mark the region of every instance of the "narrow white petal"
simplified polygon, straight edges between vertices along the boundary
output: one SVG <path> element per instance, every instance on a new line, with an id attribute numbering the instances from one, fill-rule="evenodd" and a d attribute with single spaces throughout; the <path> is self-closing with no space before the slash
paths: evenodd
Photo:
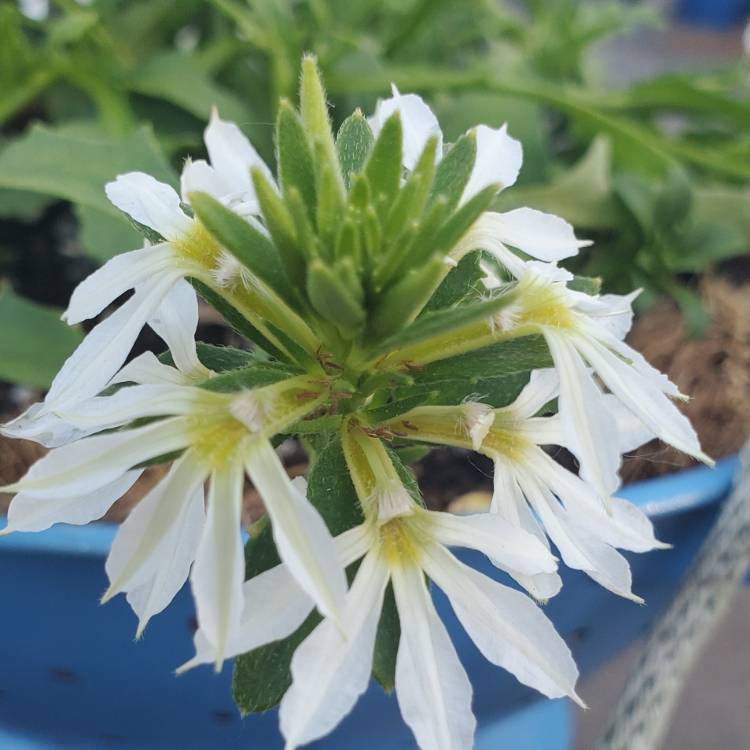
<path id="1" fill-rule="evenodd" d="M 401 632 L 396 665 L 396 689 L 399 706 L 404 720 L 412 731 L 421 750 L 470 750 L 473 746 L 476 721 L 471 710 L 472 690 L 469 680 L 446 630 L 435 610 L 421 570 L 414 566 L 397 567 L 392 571 L 393 585 L 401 626 Z"/>
<path id="2" fill-rule="evenodd" d="M 117 176 L 115 181 L 107 183 L 105 190 L 108 198 L 115 206 L 126 213 L 138 222 L 156 231 L 167 240 L 178 240 L 192 228 L 192 220 L 184 214 L 180 206 L 180 198 L 172 187 L 159 181 L 147 174 L 139 172 L 131 172 Z"/>
<path id="3" fill-rule="evenodd" d="M 222 401 L 221 396 L 195 387 L 156 384 L 158 385 L 138 385 L 122 388 L 110 396 L 94 397 L 72 407 L 67 411 L 61 411 L 61 416 L 72 424 L 80 428 L 93 428 L 100 430 L 127 424 L 135 419 L 160 416 L 185 416 L 197 411 L 199 404 L 210 404 L 213 400 L 219 405 Z"/>
<path id="4" fill-rule="evenodd" d="M 443 137 L 437 117 L 421 97 L 415 94 L 400 94 L 394 85 L 392 89 L 392 96 L 383 100 L 379 100 L 374 113 L 368 120 L 373 133 L 377 138 L 385 122 L 398 110 L 401 120 L 403 135 L 403 145 L 402 162 L 405 169 L 413 170 L 428 140 L 432 137 L 438 137 L 438 157 L 442 152 Z"/>
<path id="5" fill-rule="evenodd" d="M 291 662 L 292 684 L 283 698 L 280 709 L 280 725 L 288 750 L 313 741 L 331 732 L 349 712 L 369 684 L 375 639 L 389 573 L 375 553 L 370 553 L 363 559 L 341 613 L 346 632 L 345 638 L 330 617 L 322 621 L 295 652 Z"/>
<path id="6" fill-rule="evenodd" d="M 222 120 L 215 109 L 204 134 L 204 138 L 212 166 L 222 179 L 230 183 L 236 192 L 245 192 L 247 201 L 255 201 L 255 194 L 250 175 L 251 168 L 258 167 L 271 184 L 275 184 L 272 173 L 250 142 L 235 123 Z"/>
<path id="7" fill-rule="evenodd" d="M 497 227 L 497 214 L 490 212 L 484 212 L 463 236 L 450 252 L 450 257 L 458 261 L 470 252 L 477 250 L 484 250 L 494 256 L 508 271 L 513 277 L 520 278 L 526 271 L 527 263 L 506 246 L 503 242 Z M 503 283 L 488 265 L 483 263 L 482 268 L 487 275 L 483 282 L 486 288 L 491 289 L 500 287 Z"/>
<path id="8" fill-rule="evenodd" d="M 579 460 L 581 476 L 592 485 L 605 502 L 619 485 L 618 471 L 620 463 L 619 444 L 611 437 L 617 433 L 612 415 L 607 412 L 602 392 L 593 380 L 583 360 L 565 334 L 546 329 L 544 335 L 560 376 L 559 412 L 565 437 L 565 445 Z"/>
<path id="9" fill-rule="evenodd" d="M 185 541 L 197 542 L 190 534 L 193 523 L 202 524 L 202 520 L 194 518 L 199 505 L 202 513 L 202 482 L 205 474 L 195 464 L 193 455 L 187 454 L 175 462 L 168 473 L 133 509 L 127 518 L 121 525 L 113 542 L 105 567 L 110 585 L 102 601 L 106 601 L 121 591 L 131 591 L 143 586 L 156 586 L 152 594 L 165 606 L 183 583 L 195 549 L 174 549 Z M 138 616 L 152 614 L 164 607 L 148 613 L 148 601 L 137 597 L 137 603 L 147 605 Z M 181 534 L 187 521 L 192 525 L 185 540 Z M 185 575 L 175 587 L 174 575 L 180 575 L 183 571 Z M 164 593 L 157 590 L 160 583 L 170 587 Z M 172 590 L 168 601 L 163 601 L 163 594 Z M 187 565 L 183 567 L 184 555 L 188 557 Z"/>
<path id="10" fill-rule="evenodd" d="M 235 191 L 236 186 L 229 180 L 223 178 L 214 167 L 204 160 L 192 160 L 188 158 L 185 163 L 181 175 L 181 194 L 183 202 L 189 203 L 189 193 L 194 192 L 204 192 L 219 200 Z"/>
<path id="11" fill-rule="evenodd" d="M 241 520 L 244 474 L 241 462 L 234 462 L 227 467 L 212 474 L 209 489 L 207 523 L 196 554 L 191 580 L 200 627 L 206 637 L 216 647 L 216 669 L 220 669 L 225 657 L 227 645 L 239 626 L 243 605 L 244 556 L 241 535 Z"/>
<path id="12" fill-rule="evenodd" d="M 507 134 L 507 123 L 496 129 L 481 124 L 475 128 L 477 150 L 475 163 L 469 180 L 462 195 L 462 203 L 467 201 L 490 184 L 499 183 L 502 189 L 512 186 L 516 181 L 522 165 L 523 156 L 521 143 Z"/>
<path id="13" fill-rule="evenodd" d="M 125 365 L 111 380 L 110 384 L 123 383 L 173 385 L 183 385 L 187 383 L 187 379 L 177 368 L 161 363 L 157 357 L 151 352 L 144 352 Z"/>
<path id="14" fill-rule="evenodd" d="M 509 523 L 522 529 L 537 540 L 548 551 L 549 543 L 546 535 L 537 520 L 531 512 L 515 477 L 515 470 L 512 462 L 496 457 L 494 471 L 494 484 L 491 511 L 498 514 Z M 506 571 L 538 601 L 546 601 L 558 594 L 562 586 L 562 580 L 556 572 L 528 575 L 506 568 Z"/>
<path id="15" fill-rule="evenodd" d="M 104 388 L 125 361 L 140 331 L 175 281 L 176 276 L 159 278 L 141 286 L 132 297 L 106 319 L 95 326 L 64 364 L 53 381 L 45 401 L 51 410 L 67 407 L 95 395 Z"/>
<path id="16" fill-rule="evenodd" d="M 425 569 L 438 586 L 446 593 L 457 616 L 473 641 L 488 660 L 514 674 L 518 680 L 552 698 L 569 696 L 578 701 L 575 691 L 578 672 L 569 648 L 557 633 L 552 623 L 527 596 L 492 580 L 461 563 L 445 549 L 433 546 L 425 557 Z"/>
<path id="17" fill-rule="evenodd" d="M 681 451 L 708 463 L 712 463 L 702 450 L 696 433 L 686 416 L 680 412 L 667 396 L 658 388 L 617 355 L 603 346 L 599 346 L 580 336 L 577 346 L 613 394 L 645 424 L 647 428 L 665 442 Z"/>
<path id="18" fill-rule="evenodd" d="M 136 587 L 128 589 L 127 600 L 139 618 L 139 622 L 136 637 L 140 637 L 150 619 L 168 606 L 187 580 L 205 524 L 204 494 L 202 485 L 198 485 L 186 499 L 178 517 L 160 543 L 158 552 L 154 551 L 154 556 L 158 561 L 150 578 Z"/>
<path id="19" fill-rule="evenodd" d="M 98 488 L 92 492 L 84 495 L 56 496 L 45 498 L 30 496 L 22 492 L 14 497 L 8 510 L 8 523 L 1 533 L 5 534 L 15 531 L 42 531 L 57 523 L 82 525 L 102 517 L 116 500 L 128 491 L 140 475 L 142 471 L 129 471 L 113 482 Z"/>
<path id="20" fill-rule="evenodd" d="M 48 405 L 42 401 L 34 404 L 19 416 L 0 427 L 0 434 L 10 438 L 30 440 L 49 448 L 55 448 L 85 437 L 89 431 L 79 429 L 50 411 Z"/>
<path id="21" fill-rule="evenodd" d="M 644 424 L 642 420 L 629 409 L 613 394 L 604 394 L 604 401 L 607 408 L 613 416 L 617 427 L 617 437 L 619 445 L 619 451 L 623 454 L 633 451 L 656 437 L 652 430 Z"/>
<path id="22" fill-rule="evenodd" d="M 193 288 L 186 280 L 179 280 L 172 287 L 148 322 L 149 326 L 165 341 L 171 353 L 176 367 L 190 380 L 198 381 L 207 379 L 211 373 L 198 359 L 195 338 L 199 316 L 197 297 Z"/>
<path id="23" fill-rule="evenodd" d="M 522 485 L 526 495 L 552 541 L 559 551 L 565 563 L 569 567 L 583 571 L 605 588 L 619 595 L 642 604 L 642 600 L 631 592 L 632 578 L 627 560 L 608 544 L 597 538 L 584 528 L 576 524 L 574 516 L 561 507 L 550 491 L 538 484 L 535 478 L 526 475 Z"/>
<path id="24" fill-rule="evenodd" d="M 542 451 L 539 450 L 538 459 L 534 464 L 533 469 L 538 478 L 558 496 L 576 524 L 604 542 L 614 547 L 638 552 L 667 547 L 655 538 L 652 523 L 645 514 L 632 504 L 620 498 L 610 498 L 606 510 L 590 487 L 577 476 L 567 470 Z"/>
<path id="25" fill-rule="evenodd" d="M 314 607 L 314 602 L 299 586 L 286 565 L 282 563 L 254 577 L 243 584 L 244 605 L 239 626 L 228 642 L 225 657 L 230 658 L 291 635 L 304 621 Z M 334 541 L 342 566 L 346 567 L 364 554 L 368 546 L 368 533 L 363 524 L 336 536 Z M 194 639 L 196 654 L 192 659 L 178 669 L 179 673 L 198 665 L 216 662 L 216 650 L 199 628 Z M 302 478 L 296 478 L 293 483 L 299 485 Z"/>
<path id="26" fill-rule="evenodd" d="M 623 340 L 632 327 L 633 317 L 632 303 L 640 294 L 642 290 L 638 289 L 627 295 L 620 295 L 608 294 L 591 297 L 582 293 L 570 292 L 576 300 L 576 309 L 581 311 L 594 320 L 596 325 L 618 340 Z"/>
<path id="27" fill-rule="evenodd" d="M 121 295 L 175 266 L 177 261 L 173 250 L 167 242 L 120 254 L 112 258 L 82 281 L 74 290 L 67 309 L 61 318 L 72 325 L 91 318 L 97 315 Z"/>
<path id="28" fill-rule="evenodd" d="M 439 512 L 431 512 L 430 517 L 435 536 L 442 544 L 470 548 L 484 553 L 500 566 L 525 574 L 550 573 L 556 571 L 556 564 L 553 557 L 539 540 L 518 526 L 510 523 L 497 513 L 484 513 L 462 516 Z"/>
<path id="29" fill-rule="evenodd" d="M 135 429 L 93 436 L 55 449 L 33 464 L 25 476 L 15 483 L 2 489 L 8 492 L 23 492 L 33 497 L 56 498 L 86 495 L 119 479 L 133 467 L 149 459 L 185 447 L 187 440 L 186 426 L 183 418 L 173 418 Z"/>
<path id="30" fill-rule="evenodd" d="M 527 419 L 537 414 L 542 407 L 557 397 L 559 390 L 559 377 L 555 368 L 546 368 L 532 371 L 528 383 L 510 406 L 500 410 L 501 412 L 507 410 L 522 419 Z"/>
<path id="31" fill-rule="evenodd" d="M 322 614 L 338 619 L 347 589 L 345 575 L 332 537 L 319 513 L 293 485 L 271 445 L 265 440 L 254 441 L 247 452 L 246 463 L 247 472 L 263 499 L 272 523 L 273 536 L 282 561 L 286 563 L 301 587 L 315 602 Z"/>
<path id="32" fill-rule="evenodd" d="M 592 243 L 578 240 L 571 225 L 560 217 L 529 208 L 523 207 L 503 213 L 490 213 L 489 216 L 494 220 L 498 238 L 504 243 L 520 250 L 538 260 L 553 262 L 576 255 L 579 249 Z"/>

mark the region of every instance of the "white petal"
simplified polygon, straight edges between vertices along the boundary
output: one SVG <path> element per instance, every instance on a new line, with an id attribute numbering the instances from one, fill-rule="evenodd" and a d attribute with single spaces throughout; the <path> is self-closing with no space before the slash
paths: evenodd
<path id="1" fill-rule="evenodd" d="M 532 371 L 528 383 L 522 390 L 514 402 L 506 409 L 522 419 L 527 419 L 535 415 L 548 403 L 558 396 L 559 390 L 559 377 L 555 368 L 546 368 Z"/>
<path id="2" fill-rule="evenodd" d="M 202 511 L 202 482 L 205 474 L 195 463 L 194 456 L 187 454 L 175 462 L 166 476 L 144 496 L 121 525 L 113 542 L 105 567 L 111 584 L 102 600 L 106 601 L 121 591 L 131 591 L 142 586 L 150 587 L 155 598 L 151 605 L 164 604 L 151 612 L 147 595 L 145 599 L 137 597 L 138 603 L 146 606 L 139 614 L 147 617 L 163 609 L 186 580 L 188 568 L 195 552 L 194 524 L 202 525 L 202 518 L 195 518 L 197 506 Z M 177 549 L 187 541 L 193 545 L 191 549 Z M 159 591 L 159 583 L 166 587 L 165 591 Z M 173 576 L 182 576 L 181 580 L 175 581 Z M 169 598 L 164 601 L 164 595 L 170 593 Z M 146 623 L 142 621 L 140 630 Z"/>
<path id="3" fill-rule="evenodd" d="M 67 309 L 61 318 L 72 325 L 96 316 L 111 303 L 126 292 L 175 268 L 178 263 L 173 249 L 167 242 L 118 255 L 112 258 L 81 282 L 74 290 Z"/>
<path id="4" fill-rule="evenodd" d="M 509 523 L 522 529 L 537 540 L 548 551 L 549 543 L 546 535 L 529 509 L 525 498 L 516 480 L 512 462 L 496 457 L 494 469 L 494 484 L 491 511 L 497 513 Z M 505 570 L 538 601 L 546 601 L 558 594 L 562 586 L 562 580 L 556 572 L 528 575 L 509 569 Z"/>
<path id="5" fill-rule="evenodd" d="M 44 498 L 26 495 L 23 491 L 14 497 L 8 510 L 8 523 L 1 533 L 5 534 L 15 531 L 42 531 L 57 523 L 64 523 L 82 525 L 102 517 L 116 500 L 128 491 L 140 475 L 142 471 L 130 471 L 113 482 L 98 488 L 93 492 L 83 495 Z"/>
<path id="6" fill-rule="evenodd" d="M 570 292 L 576 300 L 576 308 L 595 320 L 596 324 L 618 340 L 622 340 L 631 329 L 633 320 L 632 302 L 638 297 L 642 290 L 638 289 L 627 295 L 618 295 L 610 294 L 594 297 L 576 292 Z"/>
<path id="7" fill-rule="evenodd" d="M 525 595 L 489 579 L 460 562 L 444 549 L 432 547 L 425 556 L 425 571 L 447 595 L 456 614 L 465 629 L 485 658 L 515 675 L 519 681 L 551 697 L 569 696 L 576 700 L 575 688 L 578 672 L 569 649 L 550 621 L 534 603 Z"/>
<path id="8" fill-rule="evenodd" d="M 487 220 L 494 223 L 498 238 L 505 244 L 516 248 L 529 255 L 542 261 L 553 262 L 576 255 L 579 249 L 592 243 L 578 240 L 571 225 L 560 217 L 533 209 L 523 207 L 503 213 L 488 213 Z"/>
<path id="9" fill-rule="evenodd" d="M 473 129 L 476 135 L 476 160 L 469 180 L 462 195 L 462 202 L 466 202 L 490 184 L 499 183 L 502 189 L 512 186 L 516 181 L 522 165 L 523 156 L 521 143 L 507 134 L 507 123 L 496 129 L 482 124 Z"/>
<path id="10" fill-rule="evenodd" d="M 105 190 L 108 198 L 115 206 L 129 215 L 138 222 L 156 231 L 167 240 L 178 240 L 191 230 L 192 220 L 184 214 L 180 206 L 180 198 L 172 187 L 159 181 L 147 174 L 139 172 L 131 172 L 117 176 L 115 181 L 107 183 Z"/>
<path id="11" fill-rule="evenodd" d="M 243 584 L 244 605 L 239 626 L 228 642 L 224 657 L 229 658 L 291 635 L 304 621 L 314 607 L 312 599 L 302 591 L 286 565 L 280 564 L 254 577 Z M 364 554 L 368 546 L 368 530 L 361 524 L 337 536 L 334 541 L 342 566 L 346 567 Z M 203 663 L 214 663 L 216 659 L 216 649 L 199 629 L 194 638 L 196 655 L 176 671 L 181 672 Z M 293 480 L 294 485 L 304 485 L 304 478 L 298 477 Z"/>
<path id="12" fill-rule="evenodd" d="M 620 453 L 624 454 L 633 451 L 656 437 L 652 430 L 648 427 L 629 409 L 615 396 L 611 394 L 604 394 L 604 401 L 607 408 L 613 416 L 615 420 Z"/>
<path id="13" fill-rule="evenodd" d="M 681 451 L 708 463 L 713 463 L 702 450 L 696 433 L 686 416 L 682 414 L 662 391 L 635 369 L 603 346 L 598 346 L 581 335 L 576 342 L 577 346 L 613 394 L 645 424 L 648 429 L 664 441 Z"/>
<path id="14" fill-rule="evenodd" d="M 183 202 L 189 203 L 189 193 L 194 192 L 204 192 L 218 200 L 235 191 L 235 185 L 230 181 L 224 178 L 210 165 L 204 160 L 192 160 L 188 158 L 185 163 L 181 175 L 181 194 Z"/>
<path id="15" fill-rule="evenodd" d="M 160 543 L 159 550 L 153 553 L 154 559 L 159 559 L 150 578 L 136 587 L 128 590 L 127 600 L 139 618 L 139 623 L 136 638 L 140 637 L 150 619 L 168 606 L 187 580 L 205 524 L 205 517 L 203 489 L 199 484 L 186 500 L 180 514 Z"/>
<path id="16" fill-rule="evenodd" d="M 433 527 L 435 536 L 442 544 L 470 548 L 484 553 L 500 566 L 525 574 L 550 573 L 556 571 L 556 563 L 547 549 L 536 538 L 517 526 L 510 523 L 496 513 L 484 513 L 462 516 L 439 512 L 430 512 L 430 520 Z"/>
<path id="17" fill-rule="evenodd" d="M 558 496 L 576 524 L 611 546 L 638 552 L 643 552 L 668 546 L 655 539 L 652 523 L 636 506 L 620 498 L 610 498 L 606 510 L 590 487 L 578 477 L 567 470 L 542 451 L 538 451 L 538 460 L 534 461 L 533 470 L 539 480 Z"/>
<path id="18" fill-rule="evenodd" d="M 620 463 L 619 444 L 611 438 L 617 431 L 611 414 L 607 413 L 603 395 L 589 373 L 588 369 L 573 345 L 564 334 L 547 329 L 543 332 L 560 377 L 559 411 L 565 438 L 565 445 L 579 461 L 581 476 L 592 485 L 604 502 L 619 485 L 618 471 Z"/>
<path id="19" fill-rule="evenodd" d="M 34 404 L 19 416 L 0 427 L 0 434 L 10 438 L 30 440 L 49 448 L 56 448 L 84 437 L 91 432 L 79 429 L 50 411 L 48 405 L 42 401 Z"/>
<path id="20" fill-rule="evenodd" d="M 176 367 L 189 379 L 196 382 L 207 379 L 212 372 L 202 364 L 198 358 L 195 339 L 199 316 L 197 297 L 193 288 L 187 281 L 179 280 L 171 289 L 148 322 L 149 326 L 165 341 L 171 353 Z"/>
<path id="21" fill-rule="evenodd" d="M 77 427 L 101 430 L 128 424 L 135 419 L 147 417 L 188 415 L 197 411 L 200 404 L 207 405 L 214 401 L 219 405 L 223 400 L 220 395 L 189 386 L 159 385 L 137 385 L 120 389 L 111 396 L 95 397 L 61 412 L 61 416 Z"/>
<path id="22" fill-rule="evenodd" d="M 110 384 L 123 383 L 173 385 L 183 385 L 187 383 L 187 379 L 178 369 L 162 363 L 158 359 L 152 352 L 147 351 L 130 361 L 111 379 Z"/>
<path id="23" fill-rule="evenodd" d="M 396 690 L 399 705 L 403 718 L 412 731 L 421 750 L 470 750 L 473 746 L 476 721 L 471 711 L 472 687 L 446 630 L 435 610 L 421 570 L 410 566 L 398 566 L 392 571 L 393 585 L 401 626 L 401 632 L 396 665 Z"/>
<path id="24" fill-rule="evenodd" d="M 216 669 L 220 669 L 225 657 L 226 647 L 239 625 L 243 606 L 244 557 L 241 536 L 241 521 L 244 475 L 242 463 L 234 462 L 225 468 L 212 474 L 208 499 L 208 514 L 206 526 L 195 559 L 191 580 L 200 627 L 206 637 L 216 647 Z"/>
<path id="25" fill-rule="evenodd" d="M 628 562 L 615 549 L 576 524 L 573 516 L 561 507 L 549 490 L 540 486 L 534 478 L 528 475 L 523 478 L 522 487 L 534 510 L 539 517 L 547 533 L 559 551 L 566 565 L 585 572 L 602 586 L 619 595 L 642 604 L 642 600 L 631 592 L 632 578 Z"/>
<path id="26" fill-rule="evenodd" d="M 95 395 L 104 388 L 124 362 L 141 330 L 177 278 L 167 276 L 143 285 L 122 306 L 94 328 L 66 361 L 52 383 L 45 402 L 50 409 L 64 408 Z"/>
<path id="27" fill-rule="evenodd" d="M 347 589 L 345 575 L 332 537 L 319 513 L 292 484 L 270 443 L 264 440 L 254 442 L 247 452 L 246 469 L 252 481 L 263 499 L 272 523 L 273 536 L 282 561 L 286 563 L 303 590 L 312 598 L 323 615 L 338 619 Z"/>
<path id="28" fill-rule="evenodd" d="M 398 111 L 401 119 L 403 135 L 403 143 L 402 164 L 407 169 L 412 170 L 420 157 L 428 140 L 432 137 L 437 137 L 437 155 L 442 153 L 443 134 L 436 116 L 420 96 L 413 94 L 400 95 L 396 87 L 392 84 L 392 97 L 383 100 L 379 100 L 374 113 L 368 120 L 370 126 L 376 138 L 384 125 L 394 112 Z"/>
<path id="29" fill-rule="evenodd" d="M 31 496 L 50 498 L 86 495 L 117 480 L 134 466 L 154 457 L 185 447 L 188 438 L 184 418 L 173 418 L 135 429 L 93 436 L 55 449 L 35 463 L 21 480 L 1 489 L 7 492 L 23 492 Z"/>
<path id="30" fill-rule="evenodd" d="M 231 184 L 234 190 L 239 193 L 244 193 L 246 202 L 255 202 L 255 193 L 250 174 L 251 167 L 258 168 L 273 186 L 275 182 L 272 173 L 247 138 L 235 123 L 222 120 L 215 109 L 211 116 L 210 122 L 204 133 L 204 137 L 211 164 L 221 178 Z"/>
<path id="31" fill-rule="evenodd" d="M 369 684 L 376 633 L 389 574 L 374 552 L 365 557 L 358 571 L 342 611 L 342 619 L 345 624 L 346 638 L 329 617 L 320 623 L 295 652 L 291 662 L 292 684 L 283 698 L 280 709 L 280 725 L 288 750 L 313 741 L 330 733 L 350 711 Z"/>
<path id="32" fill-rule="evenodd" d="M 493 212 L 484 212 L 463 236 L 450 252 L 450 257 L 458 261 L 470 252 L 477 250 L 484 250 L 493 255 L 508 271 L 513 277 L 520 278 L 526 271 L 528 264 L 506 246 L 498 235 L 497 224 Z M 488 265 L 483 263 L 482 268 L 486 275 L 483 281 L 486 288 L 491 289 L 500 287 L 503 283 Z"/>

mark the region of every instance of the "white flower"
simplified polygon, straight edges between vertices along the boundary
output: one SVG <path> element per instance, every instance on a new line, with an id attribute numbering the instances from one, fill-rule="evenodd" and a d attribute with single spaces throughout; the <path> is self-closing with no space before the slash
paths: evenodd
<path id="1" fill-rule="evenodd" d="M 555 570 L 554 560 L 540 542 L 495 514 L 460 517 L 419 508 L 402 485 L 400 509 L 393 504 L 392 468 L 384 470 L 387 455 L 380 442 L 354 430 L 348 434 L 353 443 L 345 449 L 356 488 L 371 486 L 371 493 L 361 498 L 370 520 L 340 535 L 336 541 L 343 566 L 362 559 L 342 612 L 345 637 L 330 619 L 323 620 L 295 652 L 291 665 L 293 681 L 280 706 L 280 724 L 289 750 L 324 736 L 348 713 L 369 684 L 376 633 L 386 586 L 393 584 L 401 630 L 396 666 L 396 691 L 401 711 L 422 750 L 472 748 L 475 722 L 471 709 L 472 689 L 445 628 L 435 612 L 425 574 L 446 593 L 462 625 L 488 660 L 512 672 L 520 681 L 551 697 L 569 696 L 578 701 L 574 688 L 578 673 L 567 646 L 538 607 L 522 593 L 502 585 L 462 564 L 446 547 L 460 546 L 482 551 L 503 568 L 529 575 Z M 298 594 L 282 565 L 246 582 L 246 593 L 257 601 L 265 595 L 262 615 L 248 610 L 231 651 L 238 653 L 293 633 L 309 612 L 311 604 Z M 196 638 L 197 654 L 185 667 L 213 660 L 213 653 L 200 632 Z M 378 507 L 382 496 L 388 495 L 387 521 Z"/>
<path id="2" fill-rule="evenodd" d="M 145 462 L 180 453 L 167 476 L 140 502 L 119 529 L 105 567 L 111 583 L 104 600 L 124 590 L 139 619 L 139 634 L 151 617 L 166 607 L 185 581 L 193 563 L 191 579 L 202 629 L 215 648 L 217 664 L 222 662 L 225 646 L 241 619 L 244 566 L 240 529 L 244 476 L 246 472 L 265 501 L 278 551 L 297 581 L 323 613 L 337 619 L 347 586 L 330 536 L 321 517 L 292 484 L 268 439 L 315 408 L 327 397 L 323 384 L 308 376 L 296 376 L 272 385 L 236 393 L 222 393 L 174 383 L 145 384 L 122 388 L 112 396 L 91 398 L 63 415 L 68 422 L 81 430 L 118 430 L 88 437 L 55 449 L 33 465 L 22 479 L 2 490 L 18 493 L 11 503 L 5 532 L 42 530 L 57 522 L 86 523 L 99 517 L 135 480 Z M 133 420 L 166 417 L 139 427 L 127 427 Z M 203 483 L 209 481 L 207 516 L 204 512 Z M 249 422 L 244 416 L 260 412 L 263 417 Z"/>
<path id="3" fill-rule="evenodd" d="M 494 461 L 494 490 L 491 509 L 510 523 L 532 534 L 546 545 L 548 536 L 558 549 L 566 565 L 585 572 L 603 586 L 619 595 L 641 602 L 631 591 L 632 580 L 628 563 L 614 548 L 643 552 L 667 546 L 655 540 L 652 524 L 637 507 L 619 497 L 608 498 L 606 507 L 587 483 L 552 459 L 541 447 L 545 445 L 567 446 L 560 416 L 538 417 L 537 413 L 558 395 L 559 383 L 555 370 L 533 372 L 530 382 L 510 406 L 493 410 L 482 404 L 465 404 L 459 407 L 418 407 L 389 424 L 395 430 L 408 423 L 411 436 L 425 441 L 474 448 Z M 605 404 L 617 418 L 616 431 L 609 436 L 621 453 L 648 438 L 613 397 L 605 396 Z M 457 416 L 481 406 L 494 416 L 491 424 L 478 447 L 468 426 L 456 429 Z M 559 592 L 561 581 L 557 575 L 545 574 L 519 580 L 536 598 L 545 600 Z"/>
<path id="4" fill-rule="evenodd" d="M 120 175 L 105 187 L 109 200 L 136 221 L 161 235 L 165 241 L 115 256 L 77 286 L 63 317 L 71 326 L 96 316 L 129 290 L 134 292 L 121 306 L 93 329 L 59 371 L 43 404 L 35 406 L 8 428 L 13 436 L 32 438 L 49 435 L 58 412 L 100 392 L 123 364 L 143 326 L 160 316 L 156 312 L 183 278 L 193 277 L 217 289 L 283 351 L 284 346 L 264 324 L 269 319 L 284 330 L 285 322 L 293 321 L 294 333 L 305 338 L 300 343 L 315 351 L 317 343 L 309 329 L 267 286 L 253 277 L 208 234 L 201 224 L 182 210 L 191 190 L 205 191 L 239 212 L 261 231 L 266 231 L 251 215 L 259 210 L 249 174 L 250 167 L 257 167 L 273 182 L 268 169 L 236 125 L 223 121 L 214 113 L 205 134 L 206 145 L 213 164 L 203 161 L 187 162 L 183 174 L 183 201 L 173 188 L 144 173 L 134 172 Z M 56 434 L 49 444 L 60 444 Z"/>
<path id="5" fill-rule="evenodd" d="M 422 98 L 415 94 L 400 94 L 396 86 L 392 84 L 392 96 L 378 102 L 373 116 L 368 120 L 375 137 L 395 111 L 400 114 L 403 136 L 402 163 L 407 170 L 413 170 L 429 138 L 437 138 L 437 160 L 443 157 L 443 135 L 436 116 Z M 464 189 L 461 201 L 465 202 L 491 184 L 498 184 L 503 188 L 509 187 L 515 183 L 522 164 L 522 148 L 520 142 L 508 136 L 506 124 L 496 130 L 483 124 L 472 129 L 476 139 L 476 155 L 475 164 L 468 182 Z"/>
<path id="6" fill-rule="evenodd" d="M 500 340 L 535 334 L 544 335 L 560 379 L 559 411 L 565 443 L 580 462 L 582 475 L 604 500 L 619 486 L 618 471 L 621 452 L 617 441 L 611 438 L 616 431 L 614 415 L 594 374 L 621 403 L 650 433 L 676 448 L 709 464 L 714 463 L 701 449 L 696 433 L 685 416 L 676 408 L 671 399 L 684 398 L 675 385 L 622 340 L 632 321 L 631 304 L 634 296 L 605 295 L 594 297 L 569 289 L 566 284 L 572 277 L 568 272 L 542 263 L 528 262 L 519 280 L 513 303 L 502 310 L 490 324 L 495 339 Z"/>

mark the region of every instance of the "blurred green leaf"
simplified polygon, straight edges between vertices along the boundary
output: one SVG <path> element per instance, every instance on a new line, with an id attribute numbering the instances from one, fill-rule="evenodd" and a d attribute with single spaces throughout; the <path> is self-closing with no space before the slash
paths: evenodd
<path id="1" fill-rule="evenodd" d="M 233 93 L 214 81 L 194 56 L 178 51 L 168 51 L 150 58 L 136 70 L 129 82 L 130 88 L 138 93 L 158 98 L 171 103 L 189 112 L 202 120 L 208 119 L 213 106 L 217 107 L 222 117 L 241 123 L 248 119 L 249 113 L 247 106 Z"/>
<path id="2" fill-rule="evenodd" d="M 14 293 L 10 286 L 4 285 L 0 287 L 0 379 L 16 383 L 42 388 L 47 388 L 62 364 L 84 337 L 78 329 L 69 327 L 60 320 L 60 311 L 36 304 Z"/>

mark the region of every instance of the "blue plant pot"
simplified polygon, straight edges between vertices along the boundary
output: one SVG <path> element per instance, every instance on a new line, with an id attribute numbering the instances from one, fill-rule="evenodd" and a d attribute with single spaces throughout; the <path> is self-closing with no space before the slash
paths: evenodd
<path id="1" fill-rule="evenodd" d="M 750 0 L 678 0 L 675 11 L 677 18 L 682 22 L 693 25 L 721 29 L 731 28 L 743 23 L 750 15 Z"/>
<path id="2" fill-rule="evenodd" d="M 231 700 L 231 669 L 217 676 L 207 667 L 175 678 L 172 671 L 192 654 L 193 612 L 189 591 L 183 590 L 166 612 L 153 620 L 140 643 L 133 642 L 136 621 L 123 596 L 102 607 L 96 603 L 106 587 L 103 563 L 116 529 L 110 525 L 96 524 L 84 527 L 57 527 L 40 534 L 17 534 L 0 540 L 3 604 L 0 616 L 0 746 L 1 750 L 44 750 L 61 747 L 79 750 L 204 750 L 220 748 L 275 750 L 282 747 L 275 712 L 241 719 Z M 648 601 L 642 608 L 608 593 L 582 575 L 566 570 L 564 590 L 545 609 L 569 643 L 584 674 L 614 656 L 642 633 L 668 602 L 713 521 L 720 500 L 727 495 L 738 461 L 728 458 L 712 471 L 700 468 L 626 487 L 622 494 L 652 515 L 660 538 L 675 545 L 672 550 L 630 556 L 636 591 Z M 570 746 L 571 709 L 567 701 L 539 701 L 537 695 L 485 661 L 461 629 L 442 594 L 436 593 L 437 606 L 446 622 L 475 689 L 474 708 L 479 721 L 476 750 L 494 750 L 498 748 L 562 750 Z M 374 683 L 350 715 L 334 733 L 311 748 L 374 750 L 416 747 L 400 717 L 395 697 L 385 695 Z M 502 576 L 478 554 L 464 554 L 466 560 L 494 578 Z"/>

